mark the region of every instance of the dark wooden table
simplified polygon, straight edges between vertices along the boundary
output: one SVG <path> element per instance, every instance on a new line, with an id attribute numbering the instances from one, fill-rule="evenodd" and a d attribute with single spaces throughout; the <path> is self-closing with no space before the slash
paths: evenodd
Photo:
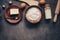
<path id="1" fill-rule="evenodd" d="M 0 0 L 0 40 L 60 40 L 60 15 L 59 13 L 58 19 L 59 20 L 55 23 L 52 22 L 53 18 L 50 20 L 45 20 L 44 16 L 44 12 L 43 14 L 42 21 L 37 24 L 34 25 L 29 23 L 25 20 L 24 13 L 21 14 L 23 14 L 23 18 L 22 19 L 19 23 L 14 25 L 10 24 L 9 23 L 5 21 L 4 16 L 4 12 L 6 11 L 2 9 L 1 5 L 4 4 L 6 5 L 6 9 L 9 5 L 8 4 L 8 0 Z M 58 0 L 46 0 L 48 4 L 49 2 L 51 5 L 52 13 L 52 17 L 54 17 L 54 12 L 56 7 L 57 1 Z M 13 0 L 13 4 L 19 6 L 20 2 L 14 1 Z M 24 11 L 23 9 L 22 13 Z M 43 10 L 43 7 L 42 8 Z"/>

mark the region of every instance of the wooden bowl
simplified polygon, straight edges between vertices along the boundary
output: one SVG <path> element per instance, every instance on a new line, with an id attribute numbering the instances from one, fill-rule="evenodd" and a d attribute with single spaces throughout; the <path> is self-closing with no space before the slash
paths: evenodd
<path id="1" fill-rule="evenodd" d="M 40 20 L 41 22 L 42 14 L 42 9 L 40 7 L 36 6 L 31 6 L 27 8 L 25 12 L 25 17 L 27 21 L 33 24 L 38 23 Z M 38 18 L 35 20 L 31 20 L 27 15 L 28 11 L 32 8 L 35 8 L 39 10 L 40 13 Z M 32 13 L 32 11 L 36 11 L 34 10 L 33 10 L 30 12 Z M 32 16 L 33 16 L 34 15 L 32 15 Z"/>
<path id="2" fill-rule="evenodd" d="M 19 22 L 20 21 L 22 16 L 20 8 L 14 5 L 9 7 L 8 7 L 5 12 L 4 16 L 7 22 L 8 21 L 10 23 L 14 23 L 14 24 Z M 10 9 L 19 9 L 19 14 L 17 16 L 18 19 L 12 19 L 10 16 Z"/>

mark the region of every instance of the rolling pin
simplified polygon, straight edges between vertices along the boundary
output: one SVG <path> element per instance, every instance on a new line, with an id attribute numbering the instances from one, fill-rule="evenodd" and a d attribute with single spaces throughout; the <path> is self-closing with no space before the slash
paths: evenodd
<path id="1" fill-rule="evenodd" d="M 55 15 L 53 21 L 54 22 L 58 21 L 57 20 L 57 19 L 59 12 L 60 7 L 59 9 L 59 7 L 60 3 L 59 5 L 59 0 L 58 0 L 57 7 L 56 5 Z"/>
<path id="2" fill-rule="evenodd" d="M 38 6 L 39 2 L 34 0 L 21 0 L 19 1 L 23 1 L 27 3 L 31 6 L 34 5 Z"/>
<path id="3" fill-rule="evenodd" d="M 60 0 L 58 1 L 60 2 Z M 58 6 L 60 7 L 60 5 Z M 60 8 L 58 9 L 60 10 Z M 59 4 L 60 4 L 60 3 L 59 3 Z M 59 11 L 59 12 L 60 12 L 60 11 Z"/>
<path id="4" fill-rule="evenodd" d="M 46 0 L 40 0 L 40 4 L 45 4 L 46 2 Z"/>

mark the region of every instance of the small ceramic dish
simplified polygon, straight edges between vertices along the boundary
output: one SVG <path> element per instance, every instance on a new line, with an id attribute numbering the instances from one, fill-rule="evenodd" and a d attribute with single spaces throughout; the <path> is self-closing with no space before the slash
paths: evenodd
<path id="1" fill-rule="evenodd" d="M 21 20 L 22 16 L 20 8 L 17 6 L 13 5 L 13 6 L 8 7 L 5 12 L 4 16 L 7 22 L 8 21 L 10 23 L 14 23 L 14 24 L 19 22 Z M 18 14 L 16 15 L 11 15 L 10 12 L 11 14 L 10 10 L 12 9 L 18 9 Z M 12 13 L 14 14 L 13 10 Z"/>

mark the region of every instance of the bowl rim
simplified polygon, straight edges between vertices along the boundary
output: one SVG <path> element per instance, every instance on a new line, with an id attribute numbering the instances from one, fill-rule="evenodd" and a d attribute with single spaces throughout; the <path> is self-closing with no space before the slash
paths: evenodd
<path id="1" fill-rule="evenodd" d="M 26 16 L 27 10 L 31 9 L 29 8 L 34 8 L 34 7 L 39 9 L 41 11 L 41 15 L 40 22 L 42 18 L 42 15 L 43 11 L 42 13 L 43 9 L 41 7 L 34 5 L 32 6 L 27 7 L 24 13 L 25 18 L 28 22 L 32 23 L 31 22 L 27 20 Z M 31 24 L 35 24 L 37 23 L 33 23 Z M 37 24 L 39 22 L 38 20 Z"/>
<path id="2" fill-rule="evenodd" d="M 18 6 L 14 5 L 9 6 L 7 9 L 6 9 L 4 13 L 4 17 L 7 22 L 15 24 L 19 22 L 22 18 L 22 14 L 21 10 Z M 7 12 L 11 9 L 14 8 L 14 7 L 19 9 L 19 16 L 18 14 L 19 19 L 17 20 L 13 20 L 17 22 L 11 22 L 8 20 L 14 21 L 12 20 L 11 19 L 6 17 Z M 9 14 L 10 16 L 10 13 Z"/>

